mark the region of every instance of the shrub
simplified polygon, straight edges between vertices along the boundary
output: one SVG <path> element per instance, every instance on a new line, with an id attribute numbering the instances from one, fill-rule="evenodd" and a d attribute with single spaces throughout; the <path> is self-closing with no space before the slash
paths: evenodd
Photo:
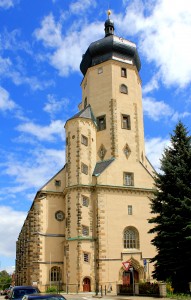
<path id="1" fill-rule="evenodd" d="M 140 283 L 139 286 L 139 294 L 142 295 L 159 295 L 159 287 L 158 283 L 154 283 L 146 282 L 144 283 Z"/>
<path id="2" fill-rule="evenodd" d="M 52 286 L 48 287 L 46 291 L 49 293 L 53 293 L 57 292 L 57 287 L 55 286 Z"/>

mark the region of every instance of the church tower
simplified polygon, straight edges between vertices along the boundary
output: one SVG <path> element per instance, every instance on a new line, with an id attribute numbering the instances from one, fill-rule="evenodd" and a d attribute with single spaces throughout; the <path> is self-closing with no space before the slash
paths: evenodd
<path id="1" fill-rule="evenodd" d="M 150 279 L 151 265 L 149 271 L 143 266 L 149 265 L 149 260 L 154 254 L 154 250 L 150 243 L 151 237 L 148 233 L 149 227 L 148 220 L 150 212 L 149 199 L 153 192 L 153 169 L 145 155 L 141 82 L 139 74 L 141 64 L 135 43 L 114 35 L 114 24 L 108 14 L 108 18 L 105 23 L 105 37 L 91 44 L 83 56 L 80 67 L 84 77 L 82 81 L 82 101 L 79 105 L 80 112 L 68 120 L 65 127 L 66 131 L 66 178 L 65 199 L 67 220 L 65 245 L 66 255 L 64 264 L 67 277 L 67 283 L 70 289 L 77 284 L 78 290 L 83 291 L 93 291 L 106 286 L 108 290 L 116 291 L 121 284 Z M 123 267 L 125 262 L 130 262 L 131 271 Z"/>

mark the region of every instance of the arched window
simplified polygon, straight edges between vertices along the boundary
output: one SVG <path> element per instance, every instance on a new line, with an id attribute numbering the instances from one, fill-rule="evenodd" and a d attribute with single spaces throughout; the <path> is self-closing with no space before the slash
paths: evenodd
<path id="1" fill-rule="evenodd" d="M 124 248 L 127 249 L 139 249 L 139 234 L 136 228 L 132 227 L 127 227 L 127 229 L 126 227 L 124 231 L 123 238 Z"/>
<path id="2" fill-rule="evenodd" d="M 121 84 L 120 88 L 120 92 L 126 94 L 128 94 L 128 89 L 126 85 L 125 84 Z"/>
<path id="3" fill-rule="evenodd" d="M 60 281 L 61 279 L 61 271 L 60 267 L 52 267 L 51 270 L 51 275 L 50 273 L 51 277 L 51 281 Z"/>

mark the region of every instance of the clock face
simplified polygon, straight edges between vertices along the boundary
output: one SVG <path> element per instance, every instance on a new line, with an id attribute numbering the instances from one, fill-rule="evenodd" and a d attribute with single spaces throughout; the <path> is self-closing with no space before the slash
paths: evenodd
<path id="1" fill-rule="evenodd" d="M 61 221 L 63 221 L 65 217 L 64 213 L 62 212 L 64 211 L 57 211 L 55 214 L 55 216 L 56 220 Z"/>

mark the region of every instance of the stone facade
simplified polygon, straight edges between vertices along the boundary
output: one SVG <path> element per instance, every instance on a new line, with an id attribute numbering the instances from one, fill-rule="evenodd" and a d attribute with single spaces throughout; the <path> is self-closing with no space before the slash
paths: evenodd
<path id="1" fill-rule="evenodd" d="M 154 248 L 151 244 L 152 235 L 148 233 L 150 226 L 148 222 L 150 215 L 149 199 L 153 194 L 153 177 L 154 171 L 145 154 L 142 101 L 141 82 L 136 63 L 129 55 L 118 58 L 116 54 L 111 57 L 88 67 L 81 84 L 82 90 L 82 101 L 79 105 L 79 113 L 68 120 L 65 125 L 66 137 L 66 163 L 63 169 L 58 173 L 38 191 L 21 230 L 17 243 L 16 270 L 16 285 L 23 285 L 37 284 L 41 291 L 45 290 L 50 286 L 55 285 L 70 292 L 89 291 L 97 291 L 101 286 L 111 293 L 115 293 L 118 285 L 132 282 L 132 273 L 124 268 L 123 262 L 130 262 L 134 276 L 133 281 L 152 280 L 153 265 L 148 262 L 155 254 Z M 108 36 L 101 40 L 114 38 L 116 45 L 120 44 L 128 49 L 135 48 L 134 44 L 115 36 Z"/>

